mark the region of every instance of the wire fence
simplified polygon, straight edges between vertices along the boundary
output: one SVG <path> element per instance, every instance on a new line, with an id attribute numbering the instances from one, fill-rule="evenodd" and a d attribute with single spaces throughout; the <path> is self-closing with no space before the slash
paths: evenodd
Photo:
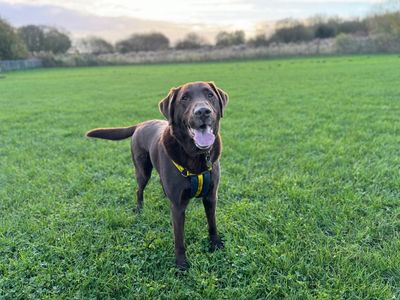
<path id="1" fill-rule="evenodd" d="M 25 60 L 8 60 L 0 61 L 0 72 L 3 71 L 22 70 L 43 67 L 43 63 L 41 59 L 27 59 Z"/>

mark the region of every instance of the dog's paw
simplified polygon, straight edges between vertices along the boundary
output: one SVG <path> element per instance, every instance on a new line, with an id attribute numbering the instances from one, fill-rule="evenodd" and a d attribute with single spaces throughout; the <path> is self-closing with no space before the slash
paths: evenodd
<path id="1" fill-rule="evenodd" d="M 186 271 L 188 270 L 190 266 L 186 258 L 180 258 L 178 259 L 177 257 L 176 262 L 176 266 L 179 271 Z"/>
<path id="2" fill-rule="evenodd" d="M 137 205 L 135 209 L 135 211 L 137 214 L 141 214 L 143 209 L 143 207 L 139 205 Z"/>
<path id="3" fill-rule="evenodd" d="M 220 237 L 219 237 L 212 239 L 210 243 L 210 251 L 213 252 L 219 249 L 223 249 L 225 247 L 224 242 Z"/>

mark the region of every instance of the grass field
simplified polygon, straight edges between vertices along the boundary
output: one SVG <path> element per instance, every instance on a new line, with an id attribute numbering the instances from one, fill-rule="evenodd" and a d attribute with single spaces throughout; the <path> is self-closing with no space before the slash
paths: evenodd
<path id="1" fill-rule="evenodd" d="M 214 63 L 40 70 L 8 73 L 0 81 L 0 299 L 281 299 L 400 299 L 400 56 L 346 57 Z M 157 104 L 172 86 L 195 80 L 213 80 L 231 96 L 222 125 L 224 149 L 221 161 L 222 175 L 217 213 L 218 224 L 227 248 L 209 254 L 206 222 L 202 204 L 193 199 L 187 212 L 186 231 L 187 254 L 192 268 L 184 273 L 176 272 L 168 204 L 155 173 L 145 193 L 145 207 L 141 216 L 134 214 L 136 184 L 132 175 L 129 141 L 115 142 L 85 139 L 84 133 L 92 127 L 130 125 L 144 120 L 161 117 Z"/>

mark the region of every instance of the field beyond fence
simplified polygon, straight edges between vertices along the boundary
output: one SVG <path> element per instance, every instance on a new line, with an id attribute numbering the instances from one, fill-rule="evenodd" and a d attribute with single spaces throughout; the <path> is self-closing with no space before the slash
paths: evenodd
<path id="1" fill-rule="evenodd" d="M 167 63 L 200 62 L 207 62 L 228 60 L 259 59 L 311 56 L 320 56 L 356 54 L 400 53 L 400 40 L 397 36 L 383 35 L 373 35 L 366 37 L 355 37 L 350 35 L 342 34 L 333 39 L 327 39 L 315 40 L 307 42 L 287 43 L 272 43 L 267 46 L 254 47 L 243 44 L 243 45 L 224 47 L 215 47 L 211 46 L 197 49 L 185 50 L 170 49 L 164 50 L 130 52 L 122 54 L 120 53 L 98 54 L 73 53 L 57 55 L 49 53 L 40 53 L 36 59 L 9 61 L 0 61 L 0 66 L 2 71 L 18 70 L 42 67 L 73 67 L 94 66 L 148 64 Z"/>

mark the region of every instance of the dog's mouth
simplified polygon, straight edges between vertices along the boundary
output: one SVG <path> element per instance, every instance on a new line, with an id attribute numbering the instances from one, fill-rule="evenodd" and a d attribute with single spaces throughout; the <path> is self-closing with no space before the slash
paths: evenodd
<path id="1" fill-rule="evenodd" d="M 215 140 L 215 135 L 214 135 L 212 127 L 208 125 L 204 124 L 195 129 L 190 127 L 189 128 L 189 133 L 193 140 L 197 148 L 204 150 L 208 149 L 214 144 Z"/>

